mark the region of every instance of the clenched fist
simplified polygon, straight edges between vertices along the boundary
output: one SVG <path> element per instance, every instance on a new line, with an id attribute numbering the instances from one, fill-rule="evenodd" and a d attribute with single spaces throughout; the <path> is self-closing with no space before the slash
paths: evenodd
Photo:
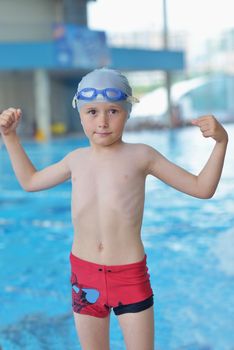
<path id="1" fill-rule="evenodd" d="M 22 113 L 23 112 L 19 109 L 14 108 L 10 108 L 8 109 L 3 111 L 0 115 L 0 132 L 4 135 L 8 135 L 11 133 L 15 132 L 20 120 Z"/>
<path id="2" fill-rule="evenodd" d="M 228 138 L 227 132 L 226 131 L 221 124 L 217 121 L 215 117 L 211 115 L 206 115 L 208 116 L 203 116 L 192 121 L 192 124 L 198 126 L 200 129 L 204 137 L 206 138 L 210 137 L 214 139 L 215 141 L 220 142 L 227 142 Z"/>

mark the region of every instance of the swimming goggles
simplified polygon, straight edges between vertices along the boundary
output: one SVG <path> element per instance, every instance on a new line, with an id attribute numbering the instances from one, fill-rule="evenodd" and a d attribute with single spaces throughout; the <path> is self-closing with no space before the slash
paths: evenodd
<path id="1" fill-rule="evenodd" d="M 84 299 L 90 303 L 95 303 L 99 297 L 100 294 L 98 290 L 94 289 L 86 288 L 79 288 L 76 284 L 72 285 L 72 288 L 77 295 L 81 289 L 82 293 L 82 298 Z"/>
<path id="2" fill-rule="evenodd" d="M 78 100 L 88 101 L 92 101 L 96 99 L 98 95 L 102 95 L 104 99 L 113 102 L 122 101 L 126 101 L 131 103 L 135 103 L 140 101 L 138 99 L 132 96 L 129 96 L 121 90 L 116 88 L 109 88 L 101 89 L 91 88 L 87 87 L 77 92 L 74 97 L 72 102 L 73 108 L 76 108 L 76 103 L 77 105 Z"/>

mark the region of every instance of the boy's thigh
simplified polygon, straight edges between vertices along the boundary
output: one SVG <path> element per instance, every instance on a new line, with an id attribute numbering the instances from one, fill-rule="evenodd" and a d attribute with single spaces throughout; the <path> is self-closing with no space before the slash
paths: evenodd
<path id="1" fill-rule="evenodd" d="M 118 316 L 119 323 L 121 328 L 123 332 L 125 342 L 127 350 L 154 350 L 154 311 L 153 306 L 145 310 L 134 313 L 126 313 Z"/>
<path id="2" fill-rule="evenodd" d="M 74 312 L 74 317 L 76 328 L 81 346 L 83 350 L 88 350 L 92 349 L 99 350 L 110 350 L 109 343 L 109 335 L 110 315 L 104 318 L 100 318 L 86 315 L 79 314 Z"/>

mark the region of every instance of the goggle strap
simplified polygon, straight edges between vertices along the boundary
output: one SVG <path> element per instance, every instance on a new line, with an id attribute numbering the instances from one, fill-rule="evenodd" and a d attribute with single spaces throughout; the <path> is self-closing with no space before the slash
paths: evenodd
<path id="1" fill-rule="evenodd" d="M 131 103 L 139 103 L 140 102 L 139 99 L 133 96 L 128 96 L 126 100 L 127 101 Z"/>
<path id="2" fill-rule="evenodd" d="M 72 102 L 72 106 L 75 110 L 77 107 L 77 99 L 76 94 L 73 98 Z"/>

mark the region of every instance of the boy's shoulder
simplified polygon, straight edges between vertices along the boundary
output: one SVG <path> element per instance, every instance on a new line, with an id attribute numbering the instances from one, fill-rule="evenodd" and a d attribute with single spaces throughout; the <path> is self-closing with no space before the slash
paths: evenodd
<path id="1" fill-rule="evenodd" d="M 80 147 L 82 148 L 78 148 L 68 153 L 66 157 L 67 157 L 68 161 L 71 162 L 75 160 L 79 160 L 77 159 L 84 157 L 87 153 L 88 152 L 89 152 L 90 147 Z"/>
<path id="2" fill-rule="evenodd" d="M 137 154 L 144 154 L 154 151 L 154 150 L 155 149 L 150 146 L 146 144 L 142 143 L 125 143 L 127 150 L 128 148 L 130 152 L 131 151 Z"/>
<path id="3" fill-rule="evenodd" d="M 126 146 L 128 157 L 128 159 L 130 159 L 137 164 L 142 169 L 147 170 L 151 161 L 155 156 L 155 155 L 159 153 L 152 147 L 146 144 L 140 143 L 127 143 Z"/>

